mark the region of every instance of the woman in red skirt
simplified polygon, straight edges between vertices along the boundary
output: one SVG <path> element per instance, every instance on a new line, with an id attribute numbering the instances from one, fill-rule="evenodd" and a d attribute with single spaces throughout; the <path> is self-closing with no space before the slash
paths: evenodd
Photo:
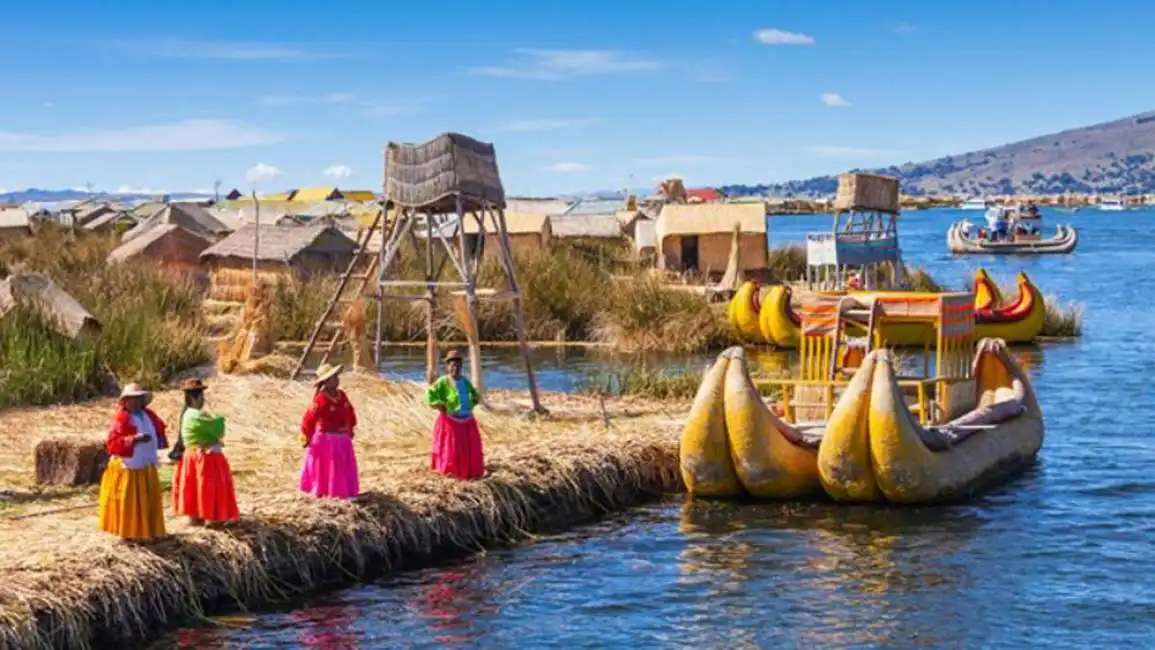
<path id="1" fill-rule="evenodd" d="M 180 433 L 184 448 L 173 477 L 172 489 L 174 513 L 188 517 L 191 525 L 198 526 L 208 522 L 220 522 L 236 520 L 239 516 L 231 470 L 222 450 L 222 442 L 225 432 L 225 423 L 222 417 L 210 415 L 204 411 L 206 385 L 194 378 L 181 385 L 185 398 L 185 406 L 182 412 Z"/>
<path id="2" fill-rule="evenodd" d="M 468 480 L 482 477 L 485 473 L 484 458 L 479 427 L 472 413 L 481 398 L 469 379 L 461 375 L 462 359 L 459 353 L 452 351 L 447 354 L 445 359 L 448 369 L 448 374 L 440 378 L 427 389 L 425 396 L 426 403 L 439 412 L 433 431 L 432 468 L 442 474 Z"/>

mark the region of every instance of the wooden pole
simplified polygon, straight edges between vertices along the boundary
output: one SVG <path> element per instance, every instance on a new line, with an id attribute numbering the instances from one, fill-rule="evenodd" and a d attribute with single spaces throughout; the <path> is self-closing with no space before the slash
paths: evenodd
<path id="1" fill-rule="evenodd" d="M 465 286 L 468 323 L 463 323 L 469 345 L 471 381 L 481 397 L 483 403 L 488 404 L 485 395 L 481 358 L 480 333 L 478 329 L 476 283 L 476 270 L 479 264 L 472 264 L 465 243 L 465 206 L 459 193 L 455 202 L 455 214 L 459 237 L 459 255 L 462 263 L 460 267 L 464 272 L 463 282 L 467 285 Z M 485 236 L 484 219 L 482 217 L 482 225 L 477 236 L 483 240 Z"/>
<path id="2" fill-rule="evenodd" d="M 374 293 L 376 300 L 375 304 L 376 310 L 376 329 L 373 353 L 375 365 L 379 372 L 382 363 L 381 354 L 384 320 L 383 313 L 384 299 L 380 297 L 383 290 L 382 285 L 385 275 L 384 259 L 387 245 L 386 236 L 386 225 L 388 221 L 388 206 L 387 183 L 386 186 L 386 194 L 382 201 L 381 208 L 382 212 L 380 217 L 381 241 L 378 253 L 377 282 Z M 370 232 L 370 241 L 373 234 Z"/>
<path id="3" fill-rule="evenodd" d="M 510 242 L 503 208 L 498 208 L 495 213 L 501 244 L 501 252 L 510 290 L 513 294 L 513 309 L 519 344 L 519 348 L 525 363 L 528 384 L 534 412 L 541 413 L 546 412 L 541 403 L 528 345 L 523 309 L 523 300 L 517 280 L 515 267 L 511 252 Z"/>
<path id="4" fill-rule="evenodd" d="M 424 214 L 426 227 L 425 248 L 426 312 L 426 329 L 427 333 L 426 348 L 427 355 L 426 364 L 426 377 L 427 383 L 431 384 L 437 379 L 438 367 L 438 351 L 435 319 L 436 303 L 436 289 L 434 276 L 433 231 L 433 216 L 428 212 Z"/>
<path id="5" fill-rule="evenodd" d="M 260 204 L 254 189 L 251 194 L 254 205 L 254 242 L 252 266 L 252 286 L 254 291 L 256 290 L 258 281 L 258 267 L 260 236 Z"/>

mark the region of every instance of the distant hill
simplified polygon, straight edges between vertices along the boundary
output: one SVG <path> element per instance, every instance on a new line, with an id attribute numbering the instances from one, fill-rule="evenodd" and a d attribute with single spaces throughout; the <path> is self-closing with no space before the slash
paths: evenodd
<path id="1" fill-rule="evenodd" d="M 1155 111 L 1121 119 L 1033 138 L 994 148 L 921 162 L 868 170 L 899 177 L 904 192 L 913 195 L 940 194 L 967 196 L 1006 194 L 1034 194 L 1089 193 L 1129 195 L 1155 193 Z M 836 191 L 837 175 L 776 184 L 736 185 L 720 188 L 731 195 L 761 194 L 806 196 L 831 194 Z"/>
<path id="2" fill-rule="evenodd" d="M 29 189 L 0 193 L 0 203 L 21 204 L 29 201 L 47 203 L 84 200 L 89 198 L 129 202 L 137 200 L 154 200 L 158 198 L 158 194 L 141 194 L 135 193 L 125 194 L 98 192 L 88 193 L 84 191 L 71 189 L 57 190 L 30 188 Z M 203 194 L 182 192 L 168 195 L 171 200 L 185 200 L 206 198 Z"/>

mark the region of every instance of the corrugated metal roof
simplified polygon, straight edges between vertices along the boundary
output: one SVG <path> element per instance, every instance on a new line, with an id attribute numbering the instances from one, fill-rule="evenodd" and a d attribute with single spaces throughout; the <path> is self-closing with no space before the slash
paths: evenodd
<path id="1" fill-rule="evenodd" d="M 613 214 L 622 209 L 625 205 L 625 200 L 609 199 L 600 199 L 596 200 L 584 200 L 573 205 L 563 214 L 574 215 Z"/>
<path id="2" fill-rule="evenodd" d="M 557 214 L 565 213 L 571 206 L 573 202 L 565 199 L 553 198 L 533 198 L 518 197 L 506 199 L 506 212 Z"/>
<path id="3" fill-rule="evenodd" d="M 550 227 L 550 215 L 542 213 L 505 212 L 506 226 L 509 234 L 525 234 L 542 233 Z M 463 221 L 465 234 L 477 234 L 480 230 L 476 221 L 471 217 L 466 217 Z M 491 213 L 487 213 L 485 225 L 487 234 L 497 233 L 497 227 Z"/>

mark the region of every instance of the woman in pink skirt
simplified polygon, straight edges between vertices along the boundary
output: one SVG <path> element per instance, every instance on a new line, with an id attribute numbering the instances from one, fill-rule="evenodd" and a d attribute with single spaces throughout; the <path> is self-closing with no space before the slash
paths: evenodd
<path id="1" fill-rule="evenodd" d="M 344 392 L 339 389 L 339 376 L 343 366 L 330 366 L 326 364 L 319 367 L 315 383 L 316 392 L 311 406 L 302 419 L 301 438 L 306 451 L 300 482 L 300 491 L 317 497 L 352 498 L 359 495 L 358 469 L 353 444 L 354 431 L 357 423 L 355 411 Z"/>
<path id="2" fill-rule="evenodd" d="M 468 480 L 482 477 L 485 473 L 484 458 L 479 427 L 472 413 L 481 398 L 472 383 L 461 374 L 463 360 L 458 352 L 452 351 L 445 356 L 449 374 L 440 378 L 426 390 L 425 399 L 428 405 L 439 411 L 433 430 L 432 468 L 442 474 Z"/>

